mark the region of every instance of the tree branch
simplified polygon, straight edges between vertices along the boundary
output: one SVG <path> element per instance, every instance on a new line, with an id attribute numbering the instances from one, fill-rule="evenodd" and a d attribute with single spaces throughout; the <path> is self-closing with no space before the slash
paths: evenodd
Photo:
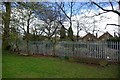
<path id="1" fill-rule="evenodd" d="M 112 2 L 109 0 L 109 2 L 112 8 L 113 11 L 114 9 Z"/>
<path id="2" fill-rule="evenodd" d="M 114 24 L 108 24 L 106 25 L 110 25 L 119 26 L 120 28 L 120 25 Z"/>
<path id="3" fill-rule="evenodd" d="M 106 29 L 108 25 L 111 25 L 120 27 L 120 25 L 114 24 L 107 24 L 105 28 Z"/>
<path id="4" fill-rule="evenodd" d="M 23 27 L 19 26 L 24 32 L 25 33 L 26 33 L 25 29 Z"/>
<path id="5" fill-rule="evenodd" d="M 69 20 L 70 18 L 63 9 L 57 2 L 56 3 L 58 6 L 62 11 Z"/>
<path id="6" fill-rule="evenodd" d="M 103 13 L 99 13 L 92 16 L 89 17 L 92 17 L 101 15 L 108 12 L 101 12 Z"/>
<path id="7" fill-rule="evenodd" d="M 120 12 L 119 12 L 116 10 L 111 10 L 105 9 L 96 3 L 92 1 L 91 2 L 104 11 L 109 12 L 113 12 L 119 15 L 120 17 Z M 111 4 L 112 4 L 112 3 L 111 2 Z"/>

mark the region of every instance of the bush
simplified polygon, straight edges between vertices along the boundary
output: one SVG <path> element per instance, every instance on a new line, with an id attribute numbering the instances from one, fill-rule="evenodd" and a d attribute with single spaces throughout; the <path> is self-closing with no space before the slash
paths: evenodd
<path id="1" fill-rule="evenodd" d="M 77 62 L 90 64 L 94 64 L 99 65 L 104 67 L 105 66 L 108 64 L 107 60 L 103 59 L 90 58 L 86 58 L 80 57 L 82 58 L 79 58 L 78 57 Z"/>
<path id="2" fill-rule="evenodd" d="M 58 44 L 59 45 L 55 45 L 55 50 L 58 50 L 62 48 L 62 46 Z"/>
<path id="3" fill-rule="evenodd" d="M 103 66 L 103 67 L 107 65 L 108 64 L 107 60 L 100 60 L 99 64 L 101 65 L 99 66 Z"/>
<path id="4" fill-rule="evenodd" d="M 109 41 L 116 42 L 120 42 L 120 38 L 118 37 L 114 37 L 107 40 L 109 43 Z"/>
<path id="5" fill-rule="evenodd" d="M 72 62 L 77 62 L 77 59 L 73 58 L 74 57 L 69 57 L 69 61 Z"/>
<path id="6" fill-rule="evenodd" d="M 78 62 L 90 64 L 99 64 L 99 59 L 91 58 L 80 58 L 79 57 Z"/>
<path id="7" fill-rule="evenodd" d="M 78 58 L 65 56 L 64 57 L 65 60 L 69 60 L 71 62 L 77 62 L 81 63 L 94 64 L 99 65 L 103 67 L 107 65 L 108 63 L 108 61 L 104 59 L 91 58 L 81 57 Z"/>
<path id="8" fill-rule="evenodd" d="M 63 57 L 67 60 L 69 60 L 69 57 L 67 56 Z"/>

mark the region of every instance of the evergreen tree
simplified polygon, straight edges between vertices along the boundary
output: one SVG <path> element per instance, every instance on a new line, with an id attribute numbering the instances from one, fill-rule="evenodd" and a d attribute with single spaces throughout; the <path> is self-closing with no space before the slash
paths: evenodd
<path id="1" fill-rule="evenodd" d="M 60 39 L 65 39 L 66 38 L 66 34 L 65 27 L 63 25 L 60 30 Z"/>
<path id="2" fill-rule="evenodd" d="M 68 31 L 68 35 L 69 39 L 73 41 L 73 32 L 72 27 L 69 27 Z"/>

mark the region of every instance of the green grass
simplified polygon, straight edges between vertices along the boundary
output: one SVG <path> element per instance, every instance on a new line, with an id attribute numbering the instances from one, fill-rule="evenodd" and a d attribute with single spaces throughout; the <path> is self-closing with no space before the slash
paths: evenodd
<path id="1" fill-rule="evenodd" d="M 2 50 L 0 45 L 0 79 L 2 76 Z"/>
<path id="2" fill-rule="evenodd" d="M 2 69 L 3 73 L 2 74 L 3 78 L 114 78 L 118 77 L 118 66 L 116 65 L 109 65 L 105 67 L 96 66 L 92 66 L 83 64 L 71 63 L 67 61 L 59 59 L 54 58 L 38 57 L 26 56 L 22 56 L 18 55 L 10 54 L 10 52 L 8 52 L 4 51 L 3 54 L 3 71 Z"/>

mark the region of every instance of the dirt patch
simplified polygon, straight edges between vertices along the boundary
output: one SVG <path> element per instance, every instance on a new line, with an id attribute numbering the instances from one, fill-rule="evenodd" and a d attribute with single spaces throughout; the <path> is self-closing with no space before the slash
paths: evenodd
<path id="1" fill-rule="evenodd" d="M 60 58 L 57 56 L 47 55 L 39 54 L 35 54 L 31 56 L 35 57 L 39 57 L 50 58 L 58 58 L 56 59 Z M 94 66 L 95 67 L 100 65 L 92 64 L 82 63 L 74 61 L 64 60 L 71 63 L 80 64 L 88 66 Z"/>
<path id="2" fill-rule="evenodd" d="M 95 64 L 94 64 L 90 63 L 92 64 L 88 63 L 76 62 L 77 61 L 72 62 L 74 61 L 68 61 L 68 62 L 77 64 L 81 64 L 86 66 L 90 66 L 97 67 L 101 65 Z"/>
<path id="3" fill-rule="evenodd" d="M 71 63 L 80 64 L 87 66 L 99 67 L 100 65 L 99 64 L 89 63 L 85 63 L 74 61 L 65 60 L 63 57 L 64 60 Z M 60 57 L 56 56 L 49 55 L 39 54 L 34 54 L 31 56 L 36 57 L 40 57 L 49 58 L 53 58 L 60 59 Z M 108 65 L 110 64 L 111 66 L 111 64 L 114 65 L 119 63 L 112 62 L 111 61 Z"/>
<path id="4" fill-rule="evenodd" d="M 41 54 L 34 54 L 31 56 L 36 57 L 41 57 L 52 58 L 57 58 L 58 56 L 47 55 Z"/>

